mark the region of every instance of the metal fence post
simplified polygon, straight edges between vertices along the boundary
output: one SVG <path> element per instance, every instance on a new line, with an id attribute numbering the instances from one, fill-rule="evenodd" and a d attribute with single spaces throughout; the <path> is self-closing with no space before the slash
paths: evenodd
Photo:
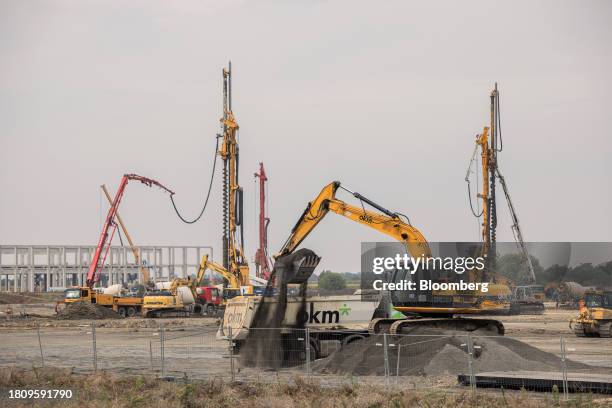
<path id="1" fill-rule="evenodd" d="M 97 348 L 96 333 L 96 329 L 95 322 L 91 322 L 92 333 L 92 337 L 93 357 L 93 364 L 94 370 L 96 373 L 98 368 L 97 359 Z"/>
<path id="2" fill-rule="evenodd" d="M 41 324 L 37 323 L 37 331 L 39 346 L 40 351 L 41 363 L 42 367 L 44 367 L 44 357 L 43 353 L 41 337 L 40 329 L 40 325 Z"/>
<path id="3" fill-rule="evenodd" d="M 150 339 L 149 343 L 149 347 L 150 363 L 150 367 L 152 371 L 153 369 L 153 355 L 152 346 L 152 342 Z"/>
<path id="4" fill-rule="evenodd" d="M 401 348 L 401 344 L 398 338 L 397 345 L 398 349 L 397 354 L 397 358 L 396 377 L 396 384 L 398 383 L 399 379 L 400 366 Z"/>
<path id="5" fill-rule="evenodd" d="M 472 389 L 472 392 L 475 392 L 476 388 L 476 381 L 474 372 L 473 351 L 473 341 L 472 337 L 470 333 L 468 333 L 467 336 L 467 342 L 466 342 L 468 354 L 468 365 L 470 381 L 470 385 Z"/>
<path id="6" fill-rule="evenodd" d="M 161 322 L 159 327 L 160 333 L 160 357 L 161 373 L 161 377 L 164 378 L 165 376 L 165 360 L 164 339 L 165 335 L 164 330 L 164 324 L 162 323 Z"/>
<path id="7" fill-rule="evenodd" d="M 232 335 L 232 330 L 231 326 L 228 326 L 228 339 L 229 349 L 230 361 L 231 381 L 234 382 L 235 380 L 234 360 L 233 349 L 233 345 L 234 347 Z"/>
<path id="8" fill-rule="evenodd" d="M 563 391 L 564 397 L 567 401 L 568 397 L 568 380 L 567 375 L 566 352 L 566 348 L 564 336 L 560 335 L 561 363 L 562 373 Z"/>
<path id="9" fill-rule="evenodd" d="M 384 358 L 385 382 L 386 385 L 388 388 L 389 384 L 389 369 L 388 348 L 388 344 L 387 333 L 383 333 L 383 338 Z"/>
<path id="10" fill-rule="evenodd" d="M 305 328 L 305 347 L 306 365 L 306 369 L 307 377 L 310 378 L 311 376 L 311 358 L 310 337 L 310 330 L 309 328 Z"/>

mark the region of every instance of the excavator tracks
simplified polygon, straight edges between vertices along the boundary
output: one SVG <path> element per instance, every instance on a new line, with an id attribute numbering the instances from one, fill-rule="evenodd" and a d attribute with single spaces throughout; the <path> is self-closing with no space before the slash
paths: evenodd
<path id="1" fill-rule="evenodd" d="M 496 335 L 503 336 L 505 332 L 505 328 L 500 321 L 493 319 L 450 318 L 416 318 L 398 319 L 375 319 L 370 322 L 369 329 L 370 334 L 381 334 L 385 333 L 393 335 L 428 334 L 445 334 L 449 332 L 457 332 L 476 333 L 484 335 Z"/>
<path id="2" fill-rule="evenodd" d="M 608 321 L 609 322 L 601 323 L 599 326 L 599 336 L 602 338 L 608 338 L 612 337 L 612 322 Z"/>
<path id="3" fill-rule="evenodd" d="M 543 303 L 538 301 L 519 301 L 512 304 L 510 310 L 510 315 L 540 315 L 544 313 L 545 309 Z"/>

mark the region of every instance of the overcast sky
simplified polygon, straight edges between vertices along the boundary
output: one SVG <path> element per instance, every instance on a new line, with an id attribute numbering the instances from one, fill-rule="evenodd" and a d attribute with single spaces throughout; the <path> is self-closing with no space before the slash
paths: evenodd
<path id="1" fill-rule="evenodd" d="M 133 172 L 157 179 L 175 191 L 178 205 L 189 218 L 200 210 L 209 179 L 222 105 L 221 68 L 233 60 L 234 111 L 240 126 L 241 182 L 245 190 L 246 252 L 252 258 L 256 248 L 256 191 L 253 174 L 263 160 L 269 176 L 270 252 L 278 251 L 304 207 L 325 184 L 335 179 L 390 209 L 405 213 L 430 241 L 478 240 L 478 224 L 470 212 L 464 178 L 475 135 L 488 123 L 489 93 L 496 81 L 500 87 L 504 150 L 499 156 L 527 241 L 612 241 L 611 188 L 612 1 L 545 1 L 393 2 L 319 1 L 267 2 L 225 1 L 44 1 L 0 0 L 0 244 L 96 244 L 105 212 L 99 186 L 104 182 L 114 192 L 123 173 Z M 221 243 L 220 172 L 204 219 L 193 226 L 180 223 L 164 193 L 135 183 L 129 186 L 119 210 L 137 244 L 213 245 L 219 255 Z M 360 270 L 360 241 L 387 240 L 382 235 L 331 214 L 303 244 L 323 256 L 322 268 L 343 271 Z M 498 239 L 513 239 L 505 206 L 502 200 Z"/>

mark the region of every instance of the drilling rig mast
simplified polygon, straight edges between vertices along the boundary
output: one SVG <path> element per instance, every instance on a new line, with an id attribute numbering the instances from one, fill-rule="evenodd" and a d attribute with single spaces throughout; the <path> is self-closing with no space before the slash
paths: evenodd
<path id="1" fill-rule="evenodd" d="M 533 265 L 523 238 L 516 212 L 510 196 L 506 181 L 499 169 L 497 153 L 503 151 L 503 142 L 501 136 L 499 93 L 496 83 L 490 97 L 490 126 L 483 129 L 483 134 L 477 135 L 475 149 L 465 179 L 468 184 L 469 193 L 469 178 L 474 160 L 479 146 L 481 151 L 482 175 L 483 180 L 482 192 L 478 194 L 478 198 L 482 199 L 482 211 L 479 215 L 472 210 L 477 218 L 483 215 L 482 232 L 482 256 L 486 257 L 487 269 L 494 270 L 497 255 L 496 242 L 497 215 L 496 198 L 496 180 L 499 179 L 507 202 L 512 221 L 512 230 L 518 247 L 527 265 L 527 275 L 524 279 L 525 283 L 535 283 L 536 279 Z"/>
<path id="2" fill-rule="evenodd" d="M 265 186 L 268 179 L 265 172 L 263 163 L 260 162 L 260 168 L 259 173 L 255 173 L 253 176 L 259 180 L 259 196 L 260 200 L 259 219 L 259 247 L 256 252 L 255 256 L 256 276 L 268 280 L 270 273 L 267 251 L 267 230 L 270 219 L 266 215 L 266 210 L 265 206 L 266 200 Z"/>
<path id="3" fill-rule="evenodd" d="M 239 149 L 237 137 L 239 127 L 232 112 L 231 79 L 231 61 L 227 69 L 223 69 L 223 115 L 221 122 L 223 134 L 217 136 L 223 138 L 218 152 L 223 161 L 222 189 L 223 193 L 223 240 L 222 244 L 223 250 L 223 268 L 236 277 L 241 284 L 246 285 L 249 281 L 249 271 L 248 264 L 244 256 L 243 207 L 243 191 L 239 184 Z"/>

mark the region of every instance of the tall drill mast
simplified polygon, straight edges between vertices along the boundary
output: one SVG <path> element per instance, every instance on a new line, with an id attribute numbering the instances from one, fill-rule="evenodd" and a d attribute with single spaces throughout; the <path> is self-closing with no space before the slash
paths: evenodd
<path id="1" fill-rule="evenodd" d="M 486 207 L 487 215 L 485 218 L 486 222 L 484 226 L 486 230 L 486 243 L 488 240 L 488 250 L 487 257 L 490 267 L 494 267 L 496 255 L 496 230 L 497 224 L 496 201 L 496 174 L 497 162 L 498 142 L 499 138 L 498 134 L 499 112 L 499 94 L 496 82 L 495 87 L 490 96 L 490 135 L 488 153 L 488 175 L 490 184 Z"/>
<path id="2" fill-rule="evenodd" d="M 223 267 L 237 277 L 240 282 L 248 282 L 248 265 L 245 259 L 243 245 L 244 240 L 243 225 L 243 210 L 242 189 L 239 184 L 239 149 L 237 139 L 237 133 L 239 128 L 232 111 L 231 86 L 231 61 L 227 69 L 223 69 L 223 115 L 221 123 L 223 129 L 222 140 L 219 150 L 219 154 L 223 161 L 223 175 L 222 179 L 223 201 Z M 241 239 L 238 243 L 238 233 Z"/>
<path id="3" fill-rule="evenodd" d="M 265 184 L 268 180 L 265 172 L 263 163 L 260 163 L 260 168 L 259 173 L 255 173 L 253 176 L 259 180 L 260 198 L 259 225 L 259 247 L 256 252 L 255 256 L 256 272 L 256 276 L 268 280 L 270 273 L 267 251 L 267 229 L 270 219 L 266 217 L 265 198 Z"/>
<path id="4" fill-rule="evenodd" d="M 476 139 L 476 146 L 466 176 L 469 192 L 469 175 L 479 146 L 481 150 L 482 176 L 483 180 L 482 193 L 477 195 L 482 201 L 483 209 L 481 214 L 473 214 L 478 217 L 483 215 L 482 232 L 482 255 L 486 256 L 489 269 L 495 269 L 496 251 L 496 230 L 497 224 L 496 201 L 496 179 L 500 180 L 512 220 L 512 230 L 517 244 L 527 264 L 528 274 L 524 281 L 528 283 L 535 282 L 536 278 L 532 262 L 522 235 L 517 214 L 511 199 L 505 179 L 500 172 L 496 154 L 504 148 L 501 141 L 499 103 L 499 93 L 496 85 L 490 96 L 490 127 L 485 127 L 482 134 L 478 135 Z"/>

